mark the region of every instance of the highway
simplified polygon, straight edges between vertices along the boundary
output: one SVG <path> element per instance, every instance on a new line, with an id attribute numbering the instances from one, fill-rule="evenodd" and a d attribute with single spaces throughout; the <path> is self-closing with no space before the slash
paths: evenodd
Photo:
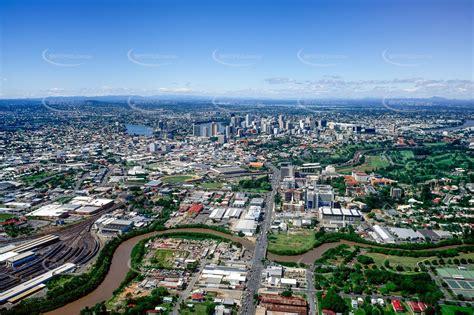
<path id="1" fill-rule="evenodd" d="M 264 262 L 266 255 L 267 245 L 268 241 L 267 237 L 267 233 L 271 225 L 273 208 L 274 208 L 274 197 L 277 191 L 279 183 L 280 171 L 272 163 L 265 163 L 266 166 L 273 171 L 273 176 L 271 181 L 273 190 L 266 195 L 264 218 L 260 225 L 260 232 L 257 237 L 255 249 L 251 267 L 249 272 L 247 285 L 243 295 L 242 301 L 241 314 L 244 315 L 251 315 L 255 314 L 256 308 L 254 301 L 254 294 L 257 293 L 260 285 L 262 273 L 264 266 Z"/>
<path id="2" fill-rule="evenodd" d="M 312 265 L 307 269 L 306 273 L 307 285 L 307 298 L 309 306 L 309 315 L 315 315 L 316 313 L 315 297 L 314 278 L 313 269 L 314 271 L 314 266 Z"/>

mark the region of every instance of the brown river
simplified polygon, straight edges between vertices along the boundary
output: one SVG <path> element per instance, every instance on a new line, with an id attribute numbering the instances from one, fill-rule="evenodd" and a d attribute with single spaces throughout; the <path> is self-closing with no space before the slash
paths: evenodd
<path id="1" fill-rule="evenodd" d="M 187 228 L 185 229 L 177 229 L 157 232 L 153 232 L 134 237 L 122 243 L 115 252 L 112 261 L 110 269 L 104 280 L 96 289 L 85 296 L 60 308 L 46 313 L 48 315 L 70 315 L 79 314 L 81 310 L 87 306 L 91 307 L 100 302 L 105 301 L 112 297 L 114 290 L 119 287 L 126 275 L 129 269 L 129 261 L 133 247 L 141 240 L 154 236 L 160 235 L 171 234 L 175 231 L 180 232 L 206 233 L 218 236 L 240 243 L 248 250 L 253 250 L 255 246 L 251 241 L 238 237 L 212 230 L 200 228 Z M 321 255 L 329 249 L 337 246 L 342 243 L 350 245 L 358 245 L 362 247 L 371 246 L 347 241 L 341 241 L 333 243 L 326 243 L 307 252 L 301 255 L 287 256 L 273 254 L 268 252 L 267 257 L 270 261 L 293 262 L 300 262 L 308 265 L 313 264 L 315 260 L 321 257 Z M 444 249 L 457 246 L 445 246 L 437 249 Z"/>

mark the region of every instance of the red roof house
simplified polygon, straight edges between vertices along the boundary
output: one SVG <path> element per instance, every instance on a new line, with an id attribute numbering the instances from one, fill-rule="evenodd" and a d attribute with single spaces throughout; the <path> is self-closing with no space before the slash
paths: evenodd
<path id="1" fill-rule="evenodd" d="M 393 308 L 395 312 L 404 312 L 404 308 L 399 300 L 393 300 L 391 303 Z"/>
<path id="2" fill-rule="evenodd" d="M 421 313 L 425 311 L 427 307 L 427 305 L 425 303 L 416 301 L 412 301 L 408 302 L 410 306 L 414 313 Z"/>
<path id="3" fill-rule="evenodd" d="M 188 212 L 198 214 L 203 210 L 204 206 L 201 204 L 194 204 L 189 208 Z"/>

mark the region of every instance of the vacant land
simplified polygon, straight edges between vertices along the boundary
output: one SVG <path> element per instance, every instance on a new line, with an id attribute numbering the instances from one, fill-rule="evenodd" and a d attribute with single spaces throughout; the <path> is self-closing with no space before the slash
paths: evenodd
<path id="1" fill-rule="evenodd" d="M 166 176 L 160 179 L 164 182 L 167 183 L 182 183 L 195 179 L 195 176 L 191 175 L 176 175 L 172 176 Z"/>
<path id="2" fill-rule="evenodd" d="M 153 263 L 155 263 L 162 267 L 162 268 L 171 269 L 174 267 L 174 260 L 177 258 L 183 258 L 187 257 L 188 253 L 189 252 L 179 250 L 169 249 L 158 249 L 155 253 Z"/>
<path id="3" fill-rule="evenodd" d="M 206 189 L 211 189 L 209 190 L 217 189 L 221 189 L 223 185 L 223 183 L 219 182 L 204 182 L 200 184 L 200 186 Z"/>
<path id="4" fill-rule="evenodd" d="M 287 251 L 300 250 L 304 249 L 306 251 L 312 249 L 315 241 L 315 236 L 313 231 L 299 230 L 300 231 L 292 232 L 287 234 L 283 233 L 270 235 L 269 240 L 268 250 L 271 252 L 279 253 Z"/>

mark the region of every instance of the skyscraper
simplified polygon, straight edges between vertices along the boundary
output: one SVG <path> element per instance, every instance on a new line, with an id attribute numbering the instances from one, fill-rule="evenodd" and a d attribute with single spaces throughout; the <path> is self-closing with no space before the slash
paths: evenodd
<path id="1" fill-rule="evenodd" d="M 283 115 L 280 114 L 278 118 L 278 126 L 280 130 L 283 130 L 285 128 L 285 124 Z"/>
<path id="2" fill-rule="evenodd" d="M 193 136 L 198 137 L 201 135 L 200 129 L 200 125 L 196 124 L 193 124 Z"/>
<path id="3" fill-rule="evenodd" d="M 251 126 L 251 118 L 250 114 L 246 114 L 245 123 L 245 127 L 248 128 Z"/>
<path id="4" fill-rule="evenodd" d="M 218 133 L 218 124 L 216 122 L 212 122 L 211 125 L 211 134 L 213 137 L 217 135 Z"/>
<path id="5" fill-rule="evenodd" d="M 209 128 L 207 127 L 203 127 L 203 132 L 202 136 L 204 137 L 208 137 L 209 135 Z"/>

